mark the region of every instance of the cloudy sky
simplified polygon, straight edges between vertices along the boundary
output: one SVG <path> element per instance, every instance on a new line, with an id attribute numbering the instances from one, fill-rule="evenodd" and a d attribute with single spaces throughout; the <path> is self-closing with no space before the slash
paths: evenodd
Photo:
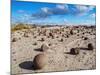
<path id="1" fill-rule="evenodd" d="M 67 24 L 80 25 L 78 24 L 85 25 L 83 24 L 88 25 L 95 25 L 96 10 L 95 6 L 82 5 L 68 4 L 64 4 L 52 3 L 32 2 L 25 2 L 12 0 L 12 15 L 11 17 L 12 23 L 24 23 L 39 24 Z"/>

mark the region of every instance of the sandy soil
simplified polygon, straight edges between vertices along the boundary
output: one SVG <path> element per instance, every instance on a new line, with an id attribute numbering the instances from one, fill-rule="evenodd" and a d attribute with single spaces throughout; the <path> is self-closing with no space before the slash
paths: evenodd
<path id="1" fill-rule="evenodd" d="M 67 71 L 78 70 L 95 69 L 96 67 L 96 51 L 96 33 L 95 27 L 85 27 L 81 26 L 75 27 L 65 27 L 61 26 L 63 27 L 39 27 L 27 29 L 19 30 L 16 31 L 11 33 L 11 64 L 12 74 L 25 73 L 34 73 L 43 72 L 60 71 Z M 49 45 L 49 51 L 46 52 L 46 53 L 48 57 L 48 62 L 44 68 L 37 70 L 35 70 L 32 66 L 34 57 L 38 54 L 43 52 L 38 49 L 40 49 L 42 44 L 46 44 Z M 79 50 L 79 54 L 75 55 L 69 53 L 71 48 L 78 48 Z M 87 48 L 89 43 L 93 43 L 92 44 L 94 48 L 93 50 L 88 50 Z M 50 32 L 53 36 L 49 35 Z M 72 34 L 71 32 L 72 29 Z"/>

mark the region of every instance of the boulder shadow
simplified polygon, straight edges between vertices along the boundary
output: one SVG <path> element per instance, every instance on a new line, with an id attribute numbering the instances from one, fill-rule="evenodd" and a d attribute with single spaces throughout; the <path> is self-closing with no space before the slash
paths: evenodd
<path id="1" fill-rule="evenodd" d="M 78 54 L 74 54 L 70 52 L 64 52 L 64 54 L 76 55 Z"/>
<path id="2" fill-rule="evenodd" d="M 38 48 L 33 50 L 38 51 L 42 52 L 42 49 L 40 48 Z"/>
<path id="3" fill-rule="evenodd" d="M 69 52 L 64 52 L 64 54 L 72 54 Z"/>
<path id="4" fill-rule="evenodd" d="M 26 61 L 19 64 L 19 66 L 20 68 L 30 70 L 37 70 L 37 69 L 32 61 Z"/>
<path id="5" fill-rule="evenodd" d="M 81 47 L 77 49 L 88 51 L 92 51 L 92 49 Z"/>
<path id="6" fill-rule="evenodd" d="M 77 49 L 85 50 L 89 50 L 89 48 L 85 48 L 81 47 Z"/>

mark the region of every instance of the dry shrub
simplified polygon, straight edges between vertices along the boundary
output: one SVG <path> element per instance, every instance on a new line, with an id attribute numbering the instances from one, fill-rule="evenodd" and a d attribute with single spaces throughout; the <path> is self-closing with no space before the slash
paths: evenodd
<path id="1" fill-rule="evenodd" d="M 12 28 L 11 29 L 12 32 L 19 30 L 25 29 L 29 29 L 30 27 L 27 25 L 21 24 L 19 24 L 17 25 Z"/>

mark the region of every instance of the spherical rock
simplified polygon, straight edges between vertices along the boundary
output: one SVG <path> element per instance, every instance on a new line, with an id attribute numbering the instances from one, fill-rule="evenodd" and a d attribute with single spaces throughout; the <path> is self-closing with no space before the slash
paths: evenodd
<path id="1" fill-rule="evenodd" d="M 36 41 L 34 44 L 33 42 L 33 45 L 37 45 Z"/>
<path id="2" fill-rule="evenodd" d="M 49 48 L 47 44 L 42 44 L 41 49 L 43 51 L 48 51 Z"/>
<path id="3" fill-rule="evenodd" d="M 16 42 L 18 39 L 17 38 L 13 38 L 12 41 L 12 42 Z"/>
<path id="4" fill-rule="evenodd" d="M 60 41 L 61 42 L 63 42 L 64 41 L 62 37 Z"/>
<path id="5" fill-rule="evenodd" d="M 43 38 L 41 38 L 41 41 L 45 41 L 45 39 Z"/>
<path id="6" fill-rule="evenodd" d="M 24 36 L 25 37 L 29 37 L 28 33 L 24 33 L 23 37 Z"/>
<path id="7" fill-rule="evenodd" d="M 88 40 L 88 37 L 84 37 L 84 40 Z"/>
<path id="8" fill-rule="evenodd" d="M 70 30 L 70 34 L 73 35 L 73 30 Z"/>
<path id="9" fill-rule="evenodd" d="M 35 68 L 38 69 L 42 69 L 45 65 L 46 67 L 46 65 L 48 61 L 47 56 L 44 54 L 39 54 L 35 56 L 33 62 Z"/>
<path id="10" fill-rule="evenodd" d="M 93 46 L 92 43 L 89 43 L 88 45 L 88 49 L 91 50 L 93 50 Z"/>
<path id="11" fill-rule="evenodd" d="M 71 48 L 70 53 L 71 54 L 75 55 L 79 54 L 79 49 Z"/>

